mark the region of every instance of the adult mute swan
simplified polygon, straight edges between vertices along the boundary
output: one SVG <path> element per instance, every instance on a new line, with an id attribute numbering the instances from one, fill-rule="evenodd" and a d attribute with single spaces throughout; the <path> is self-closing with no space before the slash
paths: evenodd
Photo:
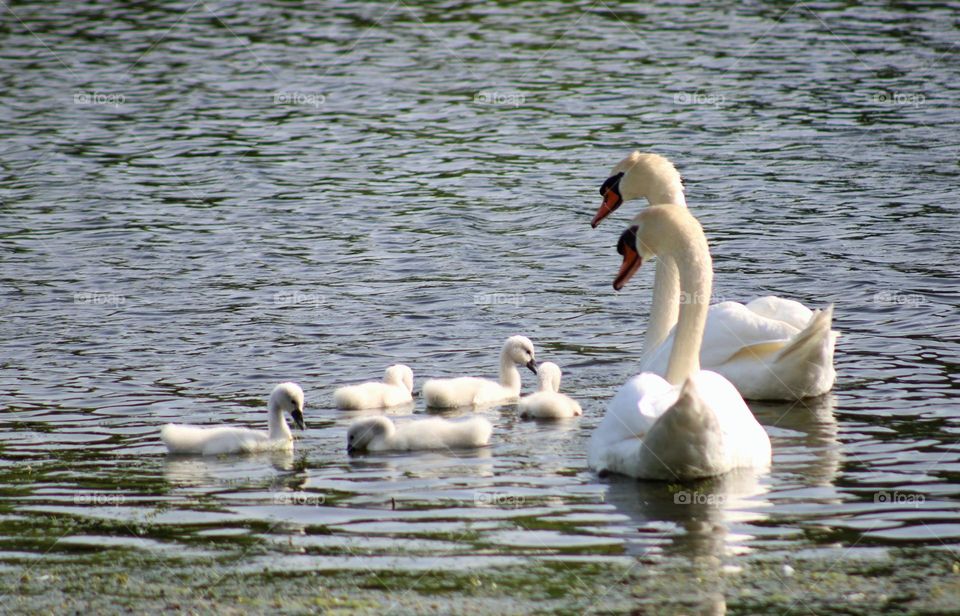
<path id="1" fill-rule="evenodd" d="M 356 385 L 341 387 L 334 391 L 334 400 L 337 408 L 351 410 L 379 408 L 387 408 L 412 402 L 413 372 L 408 366 L 401 364 L 396 364 L 387 368 L 382 382 L 373 381 Z"/>
<path id="2" fill-rule="evenodd" d="M 588 455 L 589 467 L 599 472 L 614 472 L 639 478 L 662 480 L 689 480 L 723 474 L 736 468 L 767 469 L 771 460 L 771 448 L 768 435 L 756 420 L 735 387 L 720 374 L 700 369 L 699 354 L 708 308 L 706 301 L 689 301 L 678 306 L 679 318 L 665 378 L 646 371 L 629 380 L 615 396 L 591 438 Z M 654 256 L 671 262 L 679 271 L 681 289 L 691 298 L 709 298 L 712 284 L 712 264 L 705 236 L 697 220 L 683 207 L 650 206 L 634 219 L 635 226 L 622 236 L 617 250 L 625 257 L 614 284 L 614 289 L 620 290 L 645 260 Z"/>
<path id="3" fill-rule="evenodd" d="M 582 410 L 579 404 L 567 395 L 559 393 L 561 378 L 561 370 L 554 362 L 544 362 L 538 365 L 539 391 L 521 398 L 518 406 L 521 417 L 527 417 L 548 419 L 573 417 L 582 415 Z"/>
<path id="4" fill-rule="evenodd" d="M 531 341 L 523 336 L 512 336 L 505 341 L 500 356 L 500 382 L 476 377 L 463 377 L 444 379 L 431 379 L 424 384 L 423 391 L 427 406 L 438 408 L 453 408 L 465 406 L 480 406 L 516 402 L 519 398 L 521 380 L 517 365 L 524 365 L 536 374 L 537 370 L 534 347 Z"/>
<path id="5" fill-rule="evenodd" d="M 239 427 L 206 427 L 178 424 L 167 424 L 161 428 L 160 436 L 170 453 L 183 454 L 215 455 L 285 450 L 293 449 L 293 438 L 284 418 L 284 412 L 289 412 L 294 423 L 298 429 L 305 429 L 303 416 L 304 396 L 302 389 L 296 383 L 286 382 L 276 386 L 272 392 L 269 401 L 268 432 Z"/>
<path id="6" fill-rule="evenodd" d="M 700 363 L 703 367 L 718 372 L 732 382 L 746 399 L 791 400 L 820 395 L 832 389 L 836 376 L 833 360 L 837 332 L 832 331 L 833 306 L 813 311 L 796 301 L 767 295 L 744 305 L 736 302 L 721 302 L 710 307 L 701 349 Z M 650 205 L 669 204 L 686 207 L 680 175 L 670 161 L 659 155 L 635 151 L 617 164 L 599 190 L 604 200 L 592 222 L 594 227 L 625 201 L 646 198 Z M 673 343 L 678 310 L 680 295 L 677 272 L 668 260 L 658 259 L 654 287 L 654 297 L 640 365 L 641 370 L 664 375 Z"/>
<path id="7" fill-rule="evenodd" d="M 437 449 L 454 449 L 482 447 L 488 444 L 492 431 L 492 427 L 489 421 L 479 416 L 474 416 L 466 420 L 452 421 L 437 417 L 407 422 L 397 426 L 385 415 L 358 420 L 348 428 L 347 443 L 348 454 L 363 451 L 407 451 Z"/>

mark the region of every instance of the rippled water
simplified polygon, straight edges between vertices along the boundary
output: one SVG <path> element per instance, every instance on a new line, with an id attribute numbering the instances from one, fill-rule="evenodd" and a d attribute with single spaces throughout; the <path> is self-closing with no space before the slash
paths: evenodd
<path id="1" fill-rule="evenodd" d="M 0 33 L 0 199 L 2 390 L 0 560 L 9 567 L 80 558 L 109 547 L 188 557 L 232 557 L 231 569 L 444 571 L 556 560 L 654 566 L 710 557 L 734 566 L 746 553 L 777 559 L 806 552 L 844 560 L 906 544 L 955 551 L 960 544 L 959 244 L 960 91 L 957 4 L 915 3 L 865 7 L 830 2 L 652 6 L 629 3 L 351 3 L 263 6 L 252 3 L 63 3 L 4 4 Z M 838 381 L 832 395 L 796 404 L 750 404 L 774 442 L 774 467 L 767 476 L 734 476 L 689 487 L 598 478 L 585 467 L 586 442 L 616 388 L 635 371 L 651 292 L 652 269 L 618 295 L 609 287 L 619 262 L 613 247 L 635 204 L 590 230 L 598 187 L 612 165 L 634 147 L 674 158 L 713 247 L 717 298 L 745 300 L 770 292 L 836 308 Z M 564 389 L 584 404 L 583 418 L 552 424 L 521 421 L 512 405 L 483 412 L 495 425 L 493 445 L 479 452 L 346 457 L 345 428 L 355 416 L 332 409 L 333 386 L 379 376 L 387 363 L 408 362 L 418 378 L 494 371 L 501 339 L 519 332 L 533 338 L 539 355 L 564 367 Z M 271 385 L 290 378 L 305 386 L 308 426 L 293 455 L 213 459 L 168 459 L 156 433 L 165 421 L 261 425 Z"/>

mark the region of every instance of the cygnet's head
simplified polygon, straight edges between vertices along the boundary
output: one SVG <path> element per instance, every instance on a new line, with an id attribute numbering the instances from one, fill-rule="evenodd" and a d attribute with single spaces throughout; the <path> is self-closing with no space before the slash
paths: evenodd
<path id="1" fill-rule="evenodd" d="M 558 365 L 552 362 L 543 362 L 538 365 L 539 387 L 539 391 L 552 392 L 559 392 L 561 380 L 561 371 Z"/>
<path id="2" fill-rule="evenodd" d="M 633 219 L 631 226 L 622 233 L 618 241 L 617 252 L 624 257 L 621 266 L 613 285 L 615 290 L 621 290 L 641 266 L 643 262 L 657 255 L 679 255 L 691 246 L 696 244 L 709 261 L 709 252 L 703 231 L 695 217 L 684 207 L 673 205 L 648 206 Z"/>
<path id="3" fill-rule="evenodd" d="M 657 154 L 635 151 L 615 165 L 607 180 L 599 187 L 603 201 L 591 223 L 594 228 L 606 217 L 620 207 L 623 202 L 646 197 L 653 205 L 665 200 L 673 200 L 684 193 L 680 174 L 669 160 Z"/>
<path id="4" fill-rule="evenodd" d="M 412 392 L 413 386 L 413 372 L 408 366 L 401 364 L 396 364 L 388 367 L 385 372 L 384 382 L 393 385 L 402 385 L 406 387 L 407 391 Z"/>
<path id="5" fill-rule="evenodd" d="M 304 403 L 304 394 L 301 388 L 298 384 L 291 382 L 285 382 L 278 385 L 274 388 L 270 397 L 269 405 L 272 410 L 277 410 L 281 412 L 289 412 L 294 425 L 301 430 L 305 430 L 305 425 L 303 413 Z"/>
<path id="6" fill-rule="evenodd" d="M 519 335 L 508 338 L 505 343 L 502 352 L 502 356 L 509 358 L 513 363 L 525 366 L 536 374 L 537 372 L 537 366 L 533 344 L 528 338 Z"/>
<path id="7" fill-rule="evenodd" d="M 347 435 L 347 450 L 348 454 L 366 450 L 374 440 L 386 438 L 394 432 L 395 428 L 392 422 L 387 418 L 383 416 L 378 416 L 358 420 L 349 427 Z"/>

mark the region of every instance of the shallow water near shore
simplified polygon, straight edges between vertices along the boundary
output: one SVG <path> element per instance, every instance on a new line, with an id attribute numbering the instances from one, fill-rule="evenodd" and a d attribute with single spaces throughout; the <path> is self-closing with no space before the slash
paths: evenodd
<path id="1" fill-rule="evenodd" d="M 2 6 L 0 139 L 0 332 L 3 403 L 0 436 L 0 607 L 11 611 L 155 609 L 377 612 L 569 612 L 659 609 L 659 613 L 822 613 L 843 602 L 850 613 L 941 612 L 960 601 L 960 365 L 960 243 L 960 127 L 957 4 L 858 7 L 840 3 L 732 3 L 713 6 L 582 3 L 356 3 L 273 7 L 226 3 L 129 6 L 107 2 Z M 769 293 L 835 309 L 837 385 L 829 395 L 794 403 L 750 403 L 774 444 L 773 470 L 683 485 L 598 477 L 585 466 L 586 443 L 619 385 L 636 372 L 654 272 L 646 265 L 622 293 L 612 291 L 618 235 L 640 205 L 628 203 L 595 230 L 589 225 L 610 167 L 635 147 L 668 155 L 683 173 L 690 209 L 703 222 L 715 261 L 714 299 L 746 301 Z M 379 377 L 388 363 L 408 363 L 417 379 L 465 374 L 494 376 L 502 340 L 513 333 L 530 336 L 541 359 L 564 369 L 563 390 L 581 401 L 584 417 L 553 423 L 521 421 L 513 404 L 480 411 L 495 425 L 492 446 L 477 451 L 346 456 L 346 428 L 358 415 L 331 408 L 334 386 Z M 157 436 L 165 422 L 263 426 L 269 389 L 280 380 L 297 380 L 306 391 L 306 425 L 292 454 L 213 458 L 168 457 Z M 420 401 L 393 414 L 400 420 L 425 414 Z"/>

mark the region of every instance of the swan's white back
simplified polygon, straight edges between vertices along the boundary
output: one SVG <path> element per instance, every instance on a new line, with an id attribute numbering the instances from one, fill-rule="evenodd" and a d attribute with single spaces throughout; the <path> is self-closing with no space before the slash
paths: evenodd
<path id="1" fill-rule="evenodd" d="M 488 444 L 492 433 L 492 426 L 488 420 L 479 416 L 474 416 L 464 420 L 453 421 L 435 417 L 407 422 L 396 425 L 388 418 L 382 416 L 358 420 L 351 425 L 348 431 L 348 450 L 389 451 L 407 451 L 441 449 L 457 449 L 481 447 Z"/>
<path id="2" fill-rule="evenodd" d="M 171 453 L 182 454 L 216 455 L 292 449 L 294 441 L 285 439 L 271 440 L 266 432 L 237 427 L 216 427 L 210 428 L 172 423 L 164 425 L 161 429 L 161 438 Z"/>
<path id="3" fill-rule="evenodd" d="M 384 380 L 380 382 L 374 381 L 338 388 L 334 393 L 334 400 L 337 408 L 355 410 L 394 407 L 412 402 L 413 376 L 412 370 L 407 366 L 400 363 L 386 368 Z"/>
<path id="4" fill-rule="evenodd" d="M 756 299 L 746 305 L 730 301 L 710 305 L 700 355 L 701 367 L 720 373 L 733 383 L 743 397 L 750 399 L 792 400 L 824 394 L 832 388 L 835 378 L 833 356 L 837 333 L 832 330 L 832 305 L 825 311 L 812 311 L 796 301 L 769 296 Z M 648 355 L 641 368 L 661 375 L 665 374 L 675 337 L 674 329 L 661 346 Z"/>

